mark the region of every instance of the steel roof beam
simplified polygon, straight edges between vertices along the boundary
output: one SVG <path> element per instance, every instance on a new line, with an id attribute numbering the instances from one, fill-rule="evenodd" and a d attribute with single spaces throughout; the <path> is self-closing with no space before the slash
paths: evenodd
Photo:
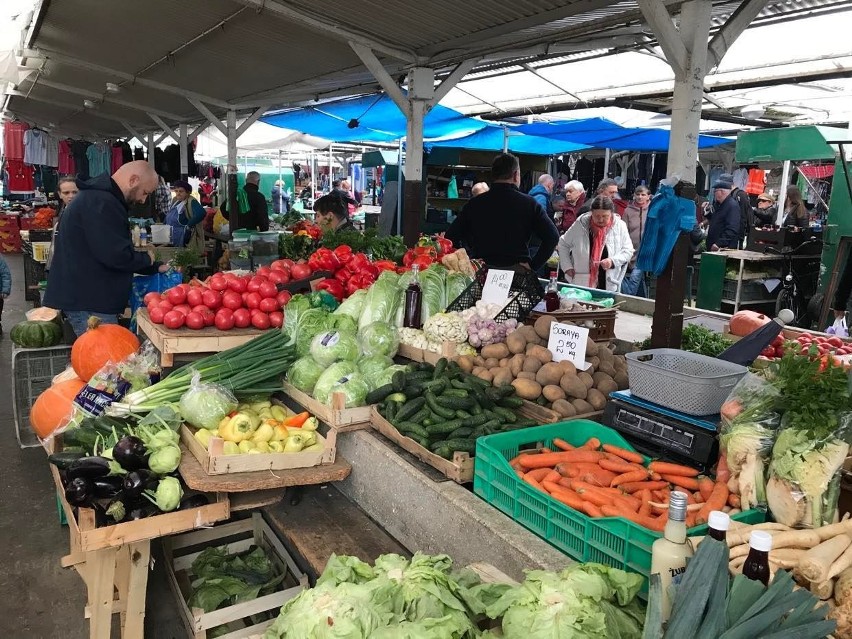
<path id="1" fill-rule="evenodd" d="M 675 26 L 666 6 L 659 0 L 637 0 L 637 4 L 646 20 L 653 30 L 659 44 L 665 55 L 667 61 L 674 71 L 676 78 L 683 75 L 689 64 L 689 54 L 678 30 Z"/>
<path id="2" fill-rule="evenodd" d="M 711 68 L 717 67 L 733 43 L 748 27 L 763 9 L 768 0 L 744 0 L 712 38 L 708 48 L 709 63 Z"/>
<path id="3" fill-rule="evenodd" d="M 410 113 L 408 99 L 403 93 L 401 89 L 381 63 L 370 48 L 359 43 L 349 41 L 349 45 L 358 56 L 376 80 L 398 107 L 402 113 L 407 115 Z"/>
<path id="4" fill-rule="evenodd" d="M 213 125 L 224 135 L 227 136 L 228 134 L 227 126 L 209 110 L 207 106 L 197 99 L 188 98 L 189 102 Z"/>
<path id="5" fill-rule="evenodd" d="M 27 96 L 26 93 L 16 90 L 7 91 L 7 95 L 18 97 L 68 109 L 74 111 L 71 116 L 84 112 L 94 117 L 117 122 L 124 124 L 125 120 L 120 117 L 102 113 L 95 110 L 84 109 L 75 104 L 44 98 L 38 96 L 32 95 Z"/>
<path id="6" fill-rule="evenodd" d="M 434 95 L 432 99 L 429 103 L 429 109 L 437 104 L 447 95 L 449 91 L 459 83 L 462 79 L 468 73 L 478 64 L 480 58 L 472 58 L 459 63 L 453 70 L 435 89 Z"/>
<path id="7" fill-rule="evenodd" d="M 163 129 L 163 136 L 156 142 L 157 146 L 169 137 L 173 138 L 177 142 L 179 142 L 179 137 L 172 126 L 167 124 L 157 113 L 148 112 L 149 117 L 159 126 Z"/>

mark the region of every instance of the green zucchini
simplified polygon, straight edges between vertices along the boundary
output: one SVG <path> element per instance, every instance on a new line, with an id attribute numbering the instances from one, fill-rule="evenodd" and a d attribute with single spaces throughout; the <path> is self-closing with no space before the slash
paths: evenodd
<path id="1" fill-rule="evenodd" d="M 410 400 L 402 406 L 396 416 L 399 421 L 404 421 L 418 412 L 426 403 L 426 397 L 417 397 Z"/>

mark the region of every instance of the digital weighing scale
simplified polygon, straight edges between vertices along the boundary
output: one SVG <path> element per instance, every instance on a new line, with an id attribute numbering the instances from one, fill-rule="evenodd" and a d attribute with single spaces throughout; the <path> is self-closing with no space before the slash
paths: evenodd
<path id="1" fill-rule="evenodd" d="M 717 426 L 720 420 L 720 415 L 697 417 L 683 414 L 635 397 L 628 391 L 612 392 L 604 412 L 604 424 L 621 433 L 639 452 L 654 457 L 663 456 L 667 459 L 697 467 L 707 472 L 718 460 L 718 449 Z"/>

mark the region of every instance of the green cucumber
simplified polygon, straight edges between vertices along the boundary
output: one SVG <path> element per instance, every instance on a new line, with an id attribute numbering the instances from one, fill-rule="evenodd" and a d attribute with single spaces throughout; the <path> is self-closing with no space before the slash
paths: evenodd
<path id="1" fill-rule="evenodd" d="M 406 384 L 407 378 L 406 374 L 402 371 L 398 371 L 393 374 L 391 384 L 394 391 L 398 392 L 403 390 Z"/>
<path id="2" fill-rule="evenodd" d="M 422 395 L 424 391 L 422 384 L 416 383 L 407 383 L 402 392 L 408 397 L 417 397 Z"/>
<path id="3" fill-rule="evenodd" d="M 391 401 L 387 403 L 384 413 L 379 412 L 390 422 L 393 422 L 398 411 L 401 405 L 396 402 Z"/>
<path id="4" fill-rule="evenodd" d="M 399 421 L 404 421 L 418 412 L 426 403 L 426 397 L 417 397 L 410 400 L 402 406 L 396 416 Z"/>
<path id="5" fill-rule="evenodd" d="M 448 440 L 457 439 L 469 438 L 474 429 L 468 426 L 464 426 L 455 430 L 451 432 L 447 438 Z"/>
<path id="6" fill-rule="evenodd" d="M 460 409 L 465 410 L 473 407 L 474 401 L 472 398 L 464 397 L 465 398 L 443 395 L 436 398 L 436 402 L 441 406 L 456 410 Z"/>
<path id="7" fill-rule="evenodd" d="M 448 363 L 448 361 L 445 357 L 441 357 L 437 362 L 434 369 L 433 376 L 434 380 L 440 379 L 443 375 Z"/>
<path id="8" fill-rule="evenodd" d="M 366 395 L 365 402 L 368 405 L 382 402 L 388 398 L 395 390 L 392 384 L 386 384 L 371 391 Z"/>
<path id="9" fill-rule="evenodd" d="M 465 410 L 456 410 L 456 417 L 460 419 L 468 419 L 472 417 L 470 413 Z"/>
<path id="10" fill-rule="evenodd" d="M 436 442 L 431 445 L 430 448 L 434 453 L 439 449 L 446 448 L 453 452 L 466 452 L 470 454 L 474 454 L 476 449 L 476 444 L 475 440 L 467 438 L 459 438 L 455 439 L 449 439 Z"/>
<path id="11" fill-rule="evenodd" d="M 448 383 L 446 379 L 442 378 L 430 381 L 423 384 L 425 389 L 432 392 L 436 395 L 440 395 L 447 387 Z"/>
<path id="12" fill-rule="evenodd" d="M 451 382 L 451 386 L 456 389 L 461 390 L 470 391 L 472 386 L 464 381 L 456 379 L 452 379 Z"/>
<path id="13" fill-rule="evenodd" d="M 452 419 L 455 415 L 455 409 L 451 409 L 443 406 L 437 402 L 435 395 L 428 391 L 425 394 L 425 403 L 435 414 L 446 419 Z"/>
<path id="14" fill-rule="evenodd" d="M 442 396 L 447 397 L 455 397 L 466 398 L 469 396 L 469 392 L 464 389 L 451 388 L 443 391 Z"/>
<path id="15" fill-rule="evenodd" d="M 493 409 L 493 412 L 499 416 L 505 421 L 511 423 L 515 423 L 518 419 L 517 414 L 511 410 L 503 407 L 498 406 Z"/>
<path id="16" fill-rule="evenodd" d="M 391 401 L 403 404 L 408 400 L 405 394 L 401 392 L 394 392 L 386 398 Z"/>
<path id="17" fill-rule="evenodd" d="M 427 407 L 423 407 L 406 421 L 410 421 L 408 422 L 419 424 L 430 417 L 431 413 Z"/>
<path id="18" fill-rule="evenodd" d="M 504 397 L 497 402 L 498 406 L 505 408 L 521 408 L 524 404 L 524 400 L 520 398 L 516 397 Z"/>
<path id="19" fill-rule="evenodd" d="M 426 428 L 430 435 L 431 436 L 453 432 L 455 430 L 463 426 L 462 420 L 447 420 L 449 421 L 440 422 L 427 427 Z"/>
<path id="20" fill-rule="evenodd" d="M 538 420 L 528 419 L 523 419 L 510 424 L 506 424 L 504 430 L 508 431 L 520 429 L 539 425 Z"/>
<path id="21" fill-rule="evenodd" d="M 425 428 L 417 424 L 409 422 L 400 422 L 395 425 L 398 431 L 406 435 L 419 438 L 429 438 L 430 434 Z"/>

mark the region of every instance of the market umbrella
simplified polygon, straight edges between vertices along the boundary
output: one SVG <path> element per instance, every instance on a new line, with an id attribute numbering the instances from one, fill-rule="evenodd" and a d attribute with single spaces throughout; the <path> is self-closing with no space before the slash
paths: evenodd
<path id="1" fill-rule="evenodd" d="M 776 318 L 741 339 L 719 355 L 718 359 L 746 366 L 751 365 L 765 347 L 769 345 L 778 335 L 784 326 L 794 320 L 795 316 L 790 309 L 782 309 Z"/>

